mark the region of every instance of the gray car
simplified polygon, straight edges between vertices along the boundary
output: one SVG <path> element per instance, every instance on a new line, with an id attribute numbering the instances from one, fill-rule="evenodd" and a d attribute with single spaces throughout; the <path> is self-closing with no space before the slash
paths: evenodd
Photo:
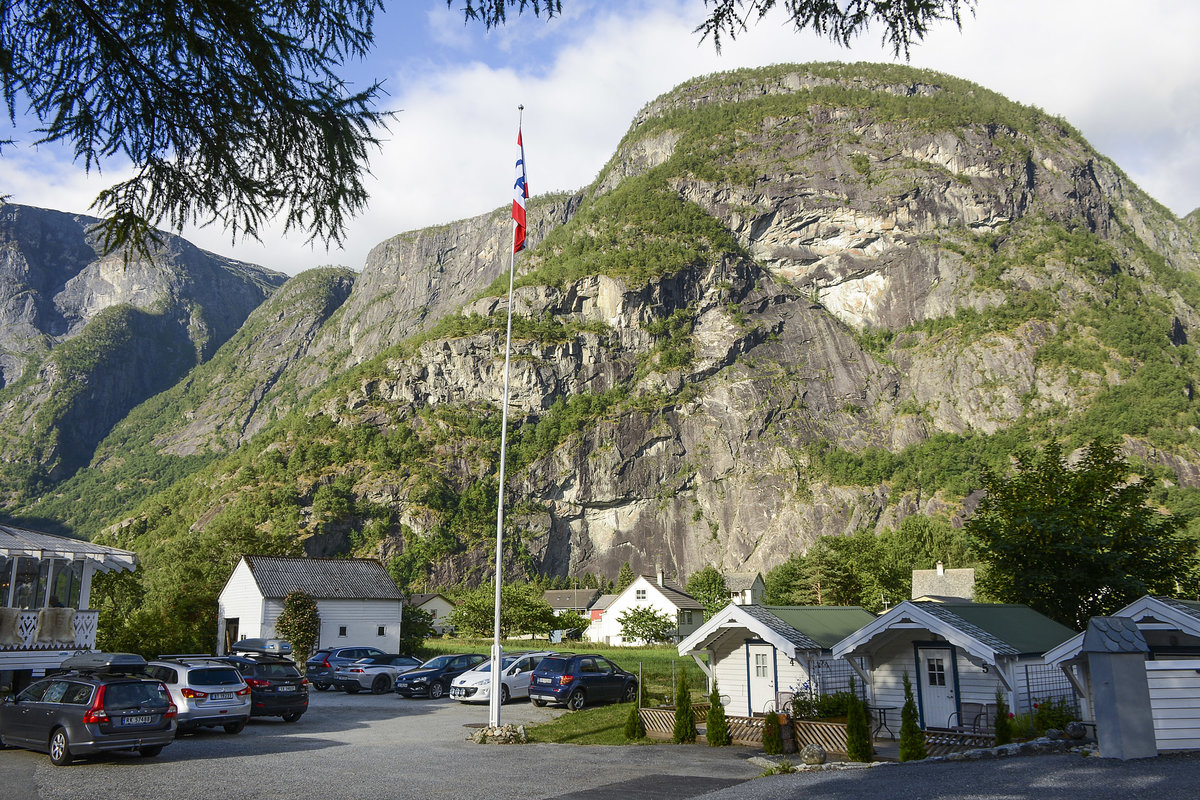
<path id="1" fill-rule="evenodd" d="M 70 764 L 75 756 L 88 755 L 115 750 L 133 750 L 146 757 L 155 756 L 174 739 L 176 731 L 176 709 L 163 682 L 129 671 L 145 666 L 144 660 L 128 654 L 87 654 L 92 665 L 38 681 L 0 703 L 0 743 L 48 753 L 53 764 L 63 766 Z M 102 656 L 127 656 L 126 663 L 104 665 Z"/>
<path id="2" fill-rule="evenodd" d="M 222 727 L 227 734 L 241 733 L 251 715 L 251 690 L 237 668 L 226 661 L 192 657 L 174 657 L 149 662 L 145 670 L 146 674 L 163 682 L 178 709 L 177 727 L 180 734 L 204 727 Z"/>
<path id="3" fill-rule="evenodd" d="M 362 658 L 385 655 L 384 651 L 374 647 L 364 646 L 339 646 L 319 649 L 305 664 L 305 675 L 318 691 L 325 691 L 334 684 L 336 667 L 347 665 Z"/>

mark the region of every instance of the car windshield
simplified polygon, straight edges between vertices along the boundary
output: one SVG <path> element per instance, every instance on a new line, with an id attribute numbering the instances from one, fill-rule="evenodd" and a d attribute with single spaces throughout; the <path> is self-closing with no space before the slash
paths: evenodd
<path id="1" fill-rule="evenodd" d="M 456 657 L 452 655 L 443 655 L 431 659 L 422 664 L 422 668 L 429 669 L 439 669 L 445 667 Z"/>
<path id="2" fill-rule="evenodd" d="M 516 661 L 519 656 L 511 655 L 502 658 L 502 669 L 506 669 Z M 474 668 L 474 671 L 479 672 L 490 672 L 492 661 L 490 660 Z"/>
<path id="3" fill-rule="evenodd" d="M 242 679 L 238 671 L 232 668 L 203 668 L 190 670 L 187 680 L 194 685 L 213 686 L 222 686 L 239 685 L 243 683 Z"/>
<path id="4" fill-rule="evenodd" d="M 298 677 L 299 673 L 296 667 L 290 664 L 275 663 L 259 664 L 257 673 L 260 677 L 267 678 L 289 678 Z"/>

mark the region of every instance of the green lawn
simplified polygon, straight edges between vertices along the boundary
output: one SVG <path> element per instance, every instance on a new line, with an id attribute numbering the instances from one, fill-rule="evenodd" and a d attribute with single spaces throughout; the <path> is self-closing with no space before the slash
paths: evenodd
<path id="1" fill-rule="evenodd" d="M 624 727 L 632 705 L 624 703 L 616 703 L 585 708 L 579 711 L 566 713 L 547 723 L 527 728 L 529 740 L 535 742 L 560 743 L 587 745 L 623 745 L 629 743 L 624 734 Z M 647 743 L 651 741 L 644 739 L 638 742 Z"/>

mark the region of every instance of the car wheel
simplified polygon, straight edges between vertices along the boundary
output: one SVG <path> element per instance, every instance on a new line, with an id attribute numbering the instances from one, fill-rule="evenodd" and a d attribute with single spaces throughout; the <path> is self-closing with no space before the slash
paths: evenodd
<path id="1" fill-rule="evenodd" d="M 361 689 L 361 687 L 354 685 L 347 685 L 344 689 L 345 692 L 349 694 L 354 694 L 358 693 Z"/>
<path id="2" fill-rule="evenodd" d="M 432 699 L 440 699 L 445 693 L 445 686 L 439 681 L 435 681 L 429 685 L 429 694 Z"/>
<path id="3" fill-rule="evenodd" d="M 70 746 L 68 734 L 65 729 L 60 727 L 55 729 L 52 733 L 49 742 L 49 754 L 51 763 L 57 766 L 67 766 L 72 762 L 72 758 L 69 747 Z"/>
<path id="4" fill-rule="evenodd" d="M 318 691 L 327 691 L 330 687 L 330 683 L 314 682 L 313 685 Z"/>
<path id="5" fill-rule="evenodd" d="M 302 712 L 293 712 L 295 711 L 282 714 L 282 718 L 284 722 L 289 723 L 293 723 L 299 720 L 302 716 Z"/>
<path id="6" fill-rule="evenodd" d="M 246 722 L 243 720 L 236 722 L 223 725 L 224 732 L 231 735 L 235 735 L 241 732 L 246 727 Z"/>
<path id="7" fill-rule="evenodd" d="M 538 699 L 531 698 L 530 702 L 531 702 L 533 706 L 541 708 L 546 706 L 546 701 Z"/>
<path id="8" fill-rule="evenodd" d="M 569 710 L 576 711 L 581 709 L 585 706 L 586 698 L 582 689 L 577 689 L 571 693 L 567 700 L 566 705 Z"/>
<path id="9" fill-rule="evenodd" d="M 623 692 L 623 702 L 627 703 L 636 701 L 638 692 L 637 684 L 630 682 L 632 683 L 627 684 Z"/>
<path id="10" fill-rule="evenodd" d="M 139 749 L 139 752 L 142 757 L 149 758 L 155 757 L 159 755 L 163 749 L 163 745 L 157 745 L 153 746 L 146 746 Z"/>
<path id="11" fill-rule="evenodd" d="M 510 692 L 507 686 L 502 684 L 500 692 L 500 702 L 502 705 L 508 703 L 510 698 Z"/>
<path id="12" fill-rule="evenodd" d="M 373 694 L 381 694 L 386 692 L 390 687 L 390 680 L 388 675 L 379 675 L 372 682 L 371 690 Z"/>

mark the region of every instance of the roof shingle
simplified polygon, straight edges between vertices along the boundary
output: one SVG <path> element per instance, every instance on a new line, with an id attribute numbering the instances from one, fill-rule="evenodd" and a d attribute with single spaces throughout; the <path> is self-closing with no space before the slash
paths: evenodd
<path id="1" fill-rule="evenodd" d="M 243 556 L 264 598 L 282 599 L 294 591 L 303 591 L 315 599 L 387 599 L 404 600 L 404 595 L 379 561 L 371 559 L 337 559 L 297 557 Z"/>

